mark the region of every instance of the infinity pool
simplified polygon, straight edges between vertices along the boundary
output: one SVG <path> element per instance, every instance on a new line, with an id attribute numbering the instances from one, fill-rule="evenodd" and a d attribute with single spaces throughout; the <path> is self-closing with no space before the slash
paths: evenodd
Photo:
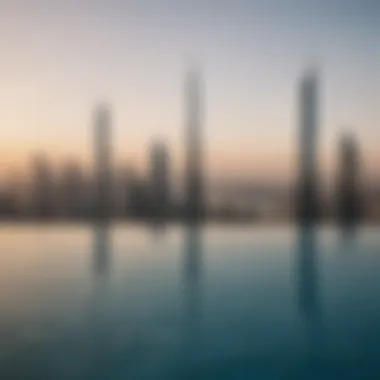
<path id="1" fill-rule="evenodd" d="M 152 228 L 144 225 L 100 225 L 1 225 L 0 233 L 0 380 L 117 379 L 139 380 L 150 379 L 380 379 L 380 233 L 375 227 L 362 227 L 355 230 L 341 230 L 332 227 L 300 228 L 289 226 L 218 226 L 194 227 L 172 226 Z"/>

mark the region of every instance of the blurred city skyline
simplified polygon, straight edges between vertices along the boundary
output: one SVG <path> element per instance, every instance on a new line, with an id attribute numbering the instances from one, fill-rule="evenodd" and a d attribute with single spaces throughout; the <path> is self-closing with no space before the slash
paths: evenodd
<path id="1" fill-rule="evenodd" d="M 294 378 L 299 379 L 380 379 L 380 276 L 380 155 L 379 146 L 380 106 L 380 0 L 0 0 L 0 221 L 1 271 L 0 282 L 0 379 L 164 379 Z"/>
<path id="2" fill-rule="evenodd" d="M 375 103 L 380 94 L 379 78 L 377 72 L 380 56 L 377 45 L 380 28 L 375 15 L 380 5 L 375 1 L 254 1 L 187 2 L 183 1 L 59 1 L 0 1 L 0 42 L 3 57 L 0 63 L 0 78 L 2 85 L 0 122 L 2 126 L 0 159 L 3 175 L 11 168 L 23 166 L 35 152 L 42 152 L 59 163 L 73 158 L 91 167 L 92 159 L 91 141 L 92 127 L 91 113 L 98 101 L 106 101 L 112 109 L 115 161 L 145 170 L 147 148 L 157 136 L 167 141 L 175 172 L 180 172 L 183 167 L 183 150 L 185 114 L 184 76 L 193 59 L 200 70 L 205 91 L 204 153 L 208 179 L 259 181 L 289 183 L 295 175 L 298 127 L 298 84 L 305 70 L 310 64 L 317 66 L 320 73 L 320 157 L 324 173 L 334 174 L 336 163 L 336 145 L 342 130 L 354 133 L 359 140 L 366 172 L 377 181 L 377 127 L 380 122 L 380 112 Z"/>

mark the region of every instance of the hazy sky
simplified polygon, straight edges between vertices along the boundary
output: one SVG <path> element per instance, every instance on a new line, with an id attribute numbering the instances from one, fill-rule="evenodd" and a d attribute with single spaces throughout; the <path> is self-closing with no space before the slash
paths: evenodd
<path id="1" fill-rule="evenodd" d="M 358 135 L 368 167 L 378 164 L 380 112 L 380 1 L 376 0 L 202 0 L 0 0 L 0 88 L 1 162 L 19 161 L 35 150 L 41 149 L 56 157 L 72 154 L 90 159 L 92 144 L 92 111 L 97 101 L 108 101 L 113 109 L 116 151 L 119 158 L 143 160 L 150 137 L 157 135 L 167 137 L 175 156 L 180 153 L 184 137 L 184 76 L 190 63 L 195 61 L 201 69 L 205 90 L 207 153 L 208 167 L 216 173 L 228 173 L 236 177 L 243 171 L 253 178 L 285 175 L 293 163 L 292 159 L 297 141 L 297 88 L 300 77 L 309 64 L 316 64 L 320 67 L 321 89 L 321 136 L 324 156 L 332 162 L 338 132 L 348 126 Z"/>

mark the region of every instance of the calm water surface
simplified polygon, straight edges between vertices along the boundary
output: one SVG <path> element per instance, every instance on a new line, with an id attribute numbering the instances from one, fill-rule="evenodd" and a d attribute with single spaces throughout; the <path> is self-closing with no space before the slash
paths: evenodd
<path id="1" fill-rule="evenodd" d="M 177 226 L 155 229 L 142 225 L 88 226 L 28 226 L 2 225 L 0 231 L 0 380 L 121 379 L 380 379 L 380 231 L 373 227 L 363 227 L 353 231 L 343 231 L 333 228 L 298 229 L 293 227 L 234 226 L 209 226 L 202 229 Z"/>

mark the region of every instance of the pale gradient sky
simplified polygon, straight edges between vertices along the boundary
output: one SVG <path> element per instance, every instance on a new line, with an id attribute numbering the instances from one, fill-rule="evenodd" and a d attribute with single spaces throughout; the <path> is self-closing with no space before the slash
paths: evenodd
<path id="1" fill-rule="evenodd" d="M 143 161 L 149 139 L 156 134 L 167 137 L 176 156 L 179 152 L 184 136 L 184 76 L 189 62 L 196 61 L 201 68 L 205 86 L 207 116 L 205 126 L 208 168 L 217 175 L 226 173 L 238 177 L 244 171 L 251 179 L 286 175 L 292 166 L 292 157 L 297 141 L 297 82 L 309 63 L 317 62 L 320 67 L 321 85 L 321 138 L 325 160 L 333 162 L 337 133 L 345 126 L 352 127 L 360 140 L 367 166 L 372 167 L 378 164 L 380 112 L 380 1 L 376 0 L 161 0 L 0 0 L 0 103 L 1 147 L 0 162 L 18 161 L 39 148 L 56 157 L 72 154 L 90 159 L 92 146 L 91 121 L 93 107 L 99 99 L 111 103 L 114 114 L 114 135 L 117 157 Z"/>

